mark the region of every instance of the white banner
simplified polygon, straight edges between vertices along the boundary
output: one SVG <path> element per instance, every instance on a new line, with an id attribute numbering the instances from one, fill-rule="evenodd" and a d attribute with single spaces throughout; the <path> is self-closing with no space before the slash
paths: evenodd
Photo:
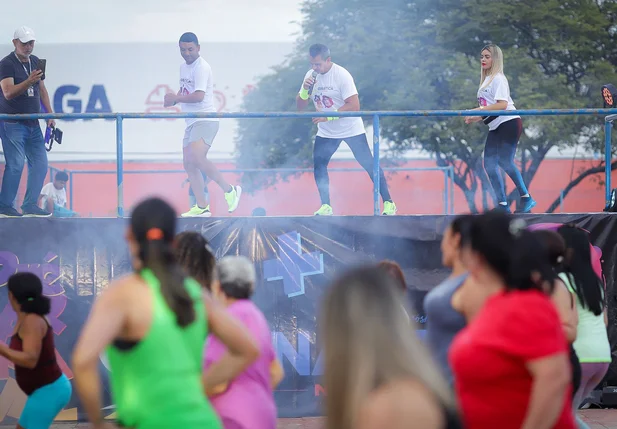
<path id="1" fill-rule="evenodd" d="M 164 94 L 169 91 L 178 92 L 179 67 L 183 60 L 175 43 L 128 44 L 40 44 L 35 46 L 34 55 L 47 59 L 46 82 L 54 111 L 58 113 L 143 112 L 179 111 L 180 108 L 164 109 L 162 103 Z M 258 77 L 270 72 L 270 68 L 281 63 L 294 47 L 291 43 L 217 43 L 201 45 L 201 54 L 213 68 L 216 101 L 219 111 L 240 111 L 244 94 L 252 89 Z M 124 121 L 124 156 L 126 160 L 181 159 L 184 119 L 168 120 L 133 119 Z M 65 132 L 62 145 L 55 144 L 50 155 L 50 161 L 89 160 L 114 160 L 116 156 L 116 134 L 115 121 L 95 120 L 78 120 L 74 121 L 59 121 L 57 126 Z M 234 153 L 234 140 L 237 120 L 222 119 L 219 133 L 211 150 L 212 158 L 231 158 Z M 0 53 L 7 55 L 13 48 L 8 45 L 1 45 Z"/>

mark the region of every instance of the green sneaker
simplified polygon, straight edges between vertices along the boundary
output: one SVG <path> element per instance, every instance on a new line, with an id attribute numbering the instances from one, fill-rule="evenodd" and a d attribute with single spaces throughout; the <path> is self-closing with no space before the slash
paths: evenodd
<path id="1" fill-rule="evenodd" d="M 235 211 L 238 206 L 242 192 L 242 187 L 235 185 L 237 186 L 232 186 L 232 191 L 225 193 L 225 198 L 228 204 L 229 210 L 229 214 Z"/>
<path id="2" fill-rule="evenodd" d="M 211 215 L 209 204 L 206 208 L 202 208 L 197 205 L 194 205 L 188 212 L 181 214 L 181 217 L 210 217 Z"/>
<path id="3" fill-rule="evenodd" d="M 333 214 L 333 210 L 331 206 L 327 204 L 323 204 L 318 211 L 315 212 L 314 215 L 319 216 L 332 216 Z"/>
<path id="4" fill-rule="evenodd" d="M 397 211 L 396 205 L 392 202 L 391 201 L 387 201 L 385 202 L 384 203 L 384 209 L 382 215 L 395 215 Z"/>

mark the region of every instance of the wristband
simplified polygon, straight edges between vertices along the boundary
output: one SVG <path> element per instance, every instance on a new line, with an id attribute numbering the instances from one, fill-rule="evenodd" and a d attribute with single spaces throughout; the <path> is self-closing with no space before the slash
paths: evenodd
<path id="1" fill-rule="evenodd" d="M 309 96 L 308 90 L 304 88 L 303 87 L 299 94 L 300 98 L 303 100 L 308 100 Z"/>
<path id="2" fill-rule="evenodd" d="M 339 119 L 339 117 L 327 117 L 328 122 L 329 121 L 333 121 Z M 335 112 L 338 110 L 334 110 Z"/>

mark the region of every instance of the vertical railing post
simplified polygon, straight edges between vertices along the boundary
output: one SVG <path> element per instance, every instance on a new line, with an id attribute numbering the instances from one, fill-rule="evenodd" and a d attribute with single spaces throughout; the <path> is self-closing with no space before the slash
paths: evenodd
<path id="1" fill-rule="evenodd" d="M 449 213 L 448 200 L 448 181 L 449 183 L 448 177 L 449 173 L 448 170 L 443 170 L 444 178 L 444 192 L 443 196 L 444 202 L 444 214 L 448 214 Z"/>
<path id="2" fill-rule="evenodd" d="M 69 209 L 72 210 L 73 210 L 73 173 L 71 170 L 69 173 L 69 198 L 70 196 Z"/>
<path id="3" fill-rule="evenodd" d="M 450 214 L 454 214 L 454 194 L 455 190 L 454 175 L 454 169 L 453 165 L 449 165 L 450 181 Z"/>
<path id="4" fill-rule="evenodd" d="M 116 120 L 116 141 L 117 163 L 117 217 L 124 217 L 123 189 L 123 118 L 121 115 L 117 115 Z"/>
<path id="5" fill-rule="evenodd" d="M 374 188 L 373 192 L 374 208 L 374 216 L 378 216 L 380 209 L 379 199 L 380 179 L 380 173 L 379 144 L 380 124 L 378 115 L 373 115 L 373 156 L 374 160 L 373 165 L 373 174 Z"/>
<path id="6" fill-rule="evenodd" d="M 605 120 L 605 198 L 606 202 L 605 207 L 609 207 L 611 196 L 611 166 L 612 156 L 611 143 L 612 121 L 607 118 Z"/>

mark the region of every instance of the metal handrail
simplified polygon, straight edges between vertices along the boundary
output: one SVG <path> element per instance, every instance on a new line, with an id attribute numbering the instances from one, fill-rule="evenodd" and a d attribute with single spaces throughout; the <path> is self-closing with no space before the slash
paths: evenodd
<path id="1" fill-rule="evenodd" d="M 326 117 L 331 116 L 332 112 L 312 112 L 219 112 L 205 113 L 201 112 L 181 113 L 51 113 L 11 115 L 0 114 L 0 120 L 65 119 L 104 119 L 116 121 L 116 140 L 117 186 L 118 202 L 117 213 L 118 217 L 124 217 L 123 180 L 123 119 L 167 119 L 196 118 L 209 119 L 276 118 L 303 118 Z M 380 117 L 454 117 L 487 116 L 487 110 L 417 110 L 413 111 L 375 111 L 337 112 L 337 117 L 373 117 L 373 149 L 374 215 L 379 215 L 379 167 L 380 163 L 379 154 Z M 617 109 L 529 109 L 531 110 L 490 111 L 490 116 L 547 116 L 586 115 L 605 116 L 605 182 L 606 204 L 609 204 L 611 185 L 611 138 L 612 122 L 617 115 Z"/>
<path id="2" fill-rule="evenodd" d="M 452 165 L 445 167 L 382 167 L 385 172 L 422 171 L 444 171 L 444 214 L 454 214 L 454 169 Z M 270 169 L 248 168 L 246 169 L 220 169 L 220 173 L 245 173 L 249 172 L 254 173 L 309 173 L 315 171 L 311 168 L 274 168 Z M 73 176 L 80 174 L 88 175 L 99 174 L 115 174 L 114 170 L 69 170 L 63 169 L 69 176 L 69 208 L 73 211 Z M 184 174 L 185 170 L 176 169 L 178 170 L 125 170 L 124 174 Z M 328 172 L 360 172 L 365 170 L 362 168 L 343 168 L 329 168 Z M 55 171 L 61 171 L 51 165 L 50 170 L 50 177 L 53 177 Z"/>
<path id="3" fill-rule="evenodd" d="M 9 115 L 0 113 L 0 120 L 65 119 L 105 119 L 112 120 L 121 117 L 125 119 L 163 119 L 206 118 L 210 119 L 275 118 L 302 118 L 325 117 L 331 116 L 333 112 L 208 112 L 164 113 L 142 113 L 138 112 L 114 113 L 50 113 Z M 407 111 L 346 111 L 336 112 L 337 117 L 446 117 L 487 116 L 488 110 L 411 110 Z M 490 116 L 547 116 L 592 115 L 600 116 L 607 115 L 617 115 L 617 109 L 529 109 L 525 110 L 490 111 Z"/>

